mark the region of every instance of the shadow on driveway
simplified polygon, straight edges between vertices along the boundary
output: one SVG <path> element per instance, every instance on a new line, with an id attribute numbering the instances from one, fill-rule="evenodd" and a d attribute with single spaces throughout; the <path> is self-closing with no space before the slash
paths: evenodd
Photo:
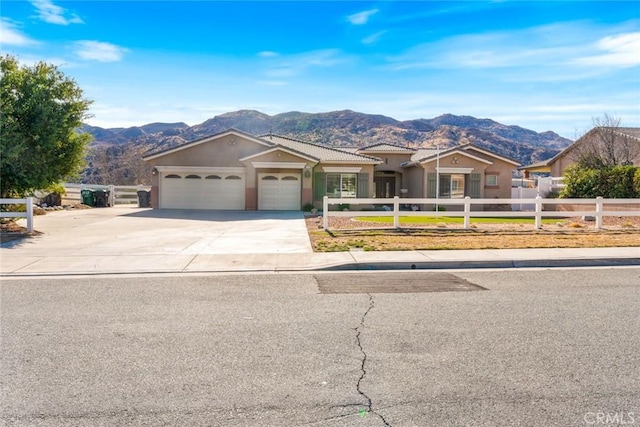
<path id="1" fill-rule="evenodd" d="M 169 219 L 211 221 L 225 222 L 230 221 L 278 220 L 299 219 L 305 218 L 303 212 L 299 211 L 236 211 L 206 210 L 170 209 L 151 209 L 125 214 L 120 216 L 127 217 Z"/>

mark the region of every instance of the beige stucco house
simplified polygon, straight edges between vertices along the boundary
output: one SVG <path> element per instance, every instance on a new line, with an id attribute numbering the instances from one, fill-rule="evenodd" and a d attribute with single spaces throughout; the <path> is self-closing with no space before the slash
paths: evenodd
<path id="1" fill-rule="evenodd" d="M 622 127 L 615 128 L 599 127 L 595 127 L 573 143 L 564 150 L 548 160 L 521 167 L 526 179 L 532 173 L 540 173 L 549 174 L 553 177 L 562 177 L 567 167 L 575 163 L 580 151 L 585 145 L 592 144 L 600 144 L 603 139 L 610 138 L 617 138 L 620 147 L 624 146 L 628 148 L 631 155 L 629 157 L 632 164 L 640 167 L 640 128 Z M 622 156 L 624 153 L 618 153 Z"/>
<path id="2" fill-rule="evenodd" d="M 477 197 L 496 198 L 510 198 L 512 170 L 519 164 L 515 161 L 468 144 L 438 152 L 434 150 L 417 150 L 390 144 L 376 144 L 356 149 L 339 149 L 275 135 L 254 136 L 234 129 L 226 131 L 162 151 L 146 155 L 143 159 L 153 166 L 152 203 L 153 208 L 177 209 L 286 210 L 297 210 L 310 205 L 321 208 L 323 196 L 347 198 L 435 197 L 437 187 L 440 198 Z M 440 167 L 440 173 L 435 172 L 438 163 Z"/>

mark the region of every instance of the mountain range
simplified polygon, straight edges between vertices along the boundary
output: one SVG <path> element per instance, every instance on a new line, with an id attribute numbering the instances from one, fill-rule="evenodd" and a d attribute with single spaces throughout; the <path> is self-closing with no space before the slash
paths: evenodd
<path id="1" fill-rule="evenodd" d="M 220 115 L 193 126 L 182 123 L 152 123 L 141 126 L 126 128 L 103 128 L 85 125 L 82 130 L 95 136 L 93 144 L 123 145 L 118 151 L 126 151 L 128 147 L 147 152 L 169 148 L 183 143 L 232 128 L 256 135 L 271 133 L 316 143 L 339 147 L 357 147 L 383 142 L 418 148 L 429 148 L 439 145 L 442 149 L 465 143 L 471 143 L 526 164 L 550 158 L 569 145 L 571 141 L 550 131 L 540 133 L 517 126 L 508 126 L 489 119 L 479 119 L 474 117 L 445 114 L 435 118 L 400 121 L 386 116 L 361 113 L 348 110 L 320 113 L 289 112 L 271 116 L 254 110 L 241 110 Z"/>

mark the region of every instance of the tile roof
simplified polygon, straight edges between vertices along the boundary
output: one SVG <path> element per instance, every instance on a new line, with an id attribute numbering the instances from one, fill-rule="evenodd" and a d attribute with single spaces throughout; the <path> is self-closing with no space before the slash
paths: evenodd
<path id="1" fill-rule="evenodd" d="M 369 152 L 376 153 L 382 153 L 380 152 L 389 153 L 413 153 L 417 151 L 409 147 L 388 143 L 383 142 L 366 146 L 358 149 L 357 151 L 361 153 Z"/>
<path id="2" fill-rule="evenodd" d="M 358 154 L 345 150 L 323 146 L 315 143 L 305 142 L 286 137 L 275 135 L 262 135 L 259 138 L 265 141 L 279 145 L 317 159 L 322 162 L 342 162 L 365 163 L 381 163 L 380 159 L 375 157 Z"/>
<path id="3" fill-rule="evenodd" d="M 638 139 L 640 139 L 640 128 L 628 127 L 620 127 L 616 129 L 618 133 Z"/>

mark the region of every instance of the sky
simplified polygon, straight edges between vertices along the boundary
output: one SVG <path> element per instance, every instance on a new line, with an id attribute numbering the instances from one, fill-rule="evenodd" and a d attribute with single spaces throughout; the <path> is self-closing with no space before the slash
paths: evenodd
<path id="1" fill-rule="evenodd" d="M 347 109 L 370 114 L 380 114 L 400 120 L 431 118 L 447 113 L 485 118 L 542 132 L 551 130 L 573 140 L 593 126 L 594 120 L 607 114 L 621 119 L 621 126 L 640 127 L 640 0 L 619 1 L 317 1 L 111 1 L 3 0 L 0 10 L 0 52 L 16 56 L 24 66 L 43 61 L 54 64 L 69 77 L 73 78 L 93 102 L 87 124 L 104 127 L 126 127 L 156 122 L 184 122 L 193 126 L 219 114 L 244 109 L 257 110 L 270 115 L 292 111 L 315 113 Z"/>

